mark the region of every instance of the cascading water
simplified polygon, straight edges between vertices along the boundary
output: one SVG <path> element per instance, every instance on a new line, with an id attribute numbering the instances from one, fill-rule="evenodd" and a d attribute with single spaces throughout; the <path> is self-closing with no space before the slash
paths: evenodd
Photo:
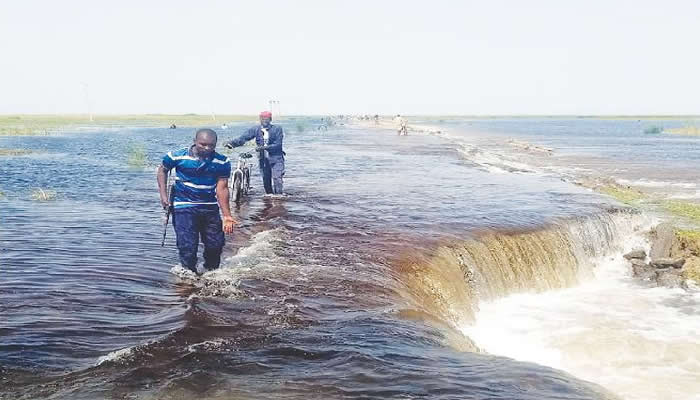
<path id="1" fill-rule="evenodd" d="M 481 302 L 501 298 L 510 294 L 525 292 L 539 292 L 570 287 L 593 277 L 597 259 L 622 248 L 629 235 L 638 233 L 646 222 L 642 216 L 629 210 L 610 209 L 606 212 L 557 222 L 541 228 L 525 231 L 487 232 L 475 233 L 473 238 L 441 244 L 429 254 L 410 254 L 397 263 L 406 286 L 407 298 L 419 308 L 455 326 L 472 322 Z"/>

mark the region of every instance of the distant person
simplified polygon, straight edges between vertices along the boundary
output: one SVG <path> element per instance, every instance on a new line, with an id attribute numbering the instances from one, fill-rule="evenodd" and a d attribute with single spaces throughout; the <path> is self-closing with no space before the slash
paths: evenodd
<path id="1" fill-rule="evenodd" d="M 225 241 L 224 233 L 232 234 L 235 221 L 230 212 L 228 182 L 231 172 L 231 163 L 227 157 L 216 152 L 217 134 L 212 129 L 201 129 L 196 132 L 193 145 L 177 151 L 171 151 L 164 156 L 156 174 L 162 207 L 166 210 L 173 206 L 173 223 L 180 260 L 182 267 L 197 273 L 197 254 L 200 237 L 204 245 L 204 268 L 208 270 L 219 268 L 221 254 Z M 167 176 L 174 167 L 176 175 L 172 196 L 173 205 L 167 193 Z M 223 215 L 223 225 L 220 215 L 220 210 Z"/>
<path id="2" fill-rule="evenodd" d="M 283 179 L 285 171 L 285 164 L 283 146 L 283 142 L 284 134 L 283 129 L 279 126 L 271 124 L 272 118 L 272 114 L 268 111 L 260 112 L 260 125 L 249 128 L 243 135 L 226 143 L 225 147 L 232 148 L 241 146 L 248 141 L 254 139 L 257 145 L 256 150 L 259 156 L 259 163 L 263 181 L 264 189 L 266 194 L 283 194 Z"/>
<path id="3" fill-rule="evenodd" d="M 176 129 L 177 128 L 175 124 L 171 124 L 170 129 Z"/>
<path id="4" fill-rule="evenodd" d="M 225 123 L 221 125 L 221 129 L 225 130 L 228 129 L 228 125 Z"/>
<path id="5" fill-rule="evenodd" d="M 398 135 L 407 135 L 407 124 L 405 119 L 399 114 L 397 114 L 394 120 L 397 124 L 398 130 Z"/>

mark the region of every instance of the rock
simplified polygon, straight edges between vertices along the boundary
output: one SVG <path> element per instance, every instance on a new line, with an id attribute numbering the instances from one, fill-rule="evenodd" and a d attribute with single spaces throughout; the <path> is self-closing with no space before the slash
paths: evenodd
<path id="1" fill-rule="evenodd" d="M 669 270 L 667 271 L 659 272 L 656 280 L 659 286 L 662 286 L 672 288 L 680 288 L 684 286 L 684 280 L 680 273 L 679 273 L 674 270 Z"/>
<path id="2" fill-rule="evenodd" d="M 631 259 L 630 262 L 633 267 L 637 266 L 638 267 L 646 267 L 653 268 L 643 261 L 644 260 L 638 259 Z"/>
<path id="3" fill-rule="evenodd" d="M 625 259 L 629 260 L 638 259 L 642 259 L 642 260 L 646 258 L 646 252 L 642 249 L 635 249 L 624 255 L 623 256 Z"/>
<path id="4" fill-rule="evenodd" d="M 685 259 L 681 258 L 656 258 L 651 261 L 650 265 L 656 268 L 662 269 L 671 267 L 676 268 L 680 268 L 685 264 Z"/>
<path id="5" fill-rule="evenodd" d="M 675 240 L 675 230 L 673 226 L 666 223 L 659 224 L 654 230 L 652 237 L 652 243 L 649 256 L 653 259 L 667 257 L 671 256 L 671 248 Z"/>
<path id="6" fill-rule="evenodd" d="M 646 264 L 642 263 L 638 263 L 634 262 L 639 260 L 633 260 L 632 267 L 633 275 L 638 278 L 644 281 L 656 281 L 657 277 L 657 271 L 652 267 Z"/>

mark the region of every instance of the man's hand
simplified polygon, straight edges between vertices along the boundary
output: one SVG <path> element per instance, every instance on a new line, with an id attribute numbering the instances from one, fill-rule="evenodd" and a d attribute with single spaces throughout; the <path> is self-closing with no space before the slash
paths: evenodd
<path id="1" fill-rule="evenodd" d="M 223 229 L 224 233 L 229 234 L 233 233 L 234 225 L 236 224 L 236 220 L 233 217 L 229 216 L 223 218 Z"/>
<path id="2" fill-rule="evenodd" d="M 255 151 L 260 152 L 260 151 L 267 150 L 268 148 L 268 146 L 260 146 L 256 147 Z"/>
<path id="3" fill-rule="evenodd" d="M 168 199 L 161 196 L 161 199 L 160 199 L 163 210 L 167 211 L 169 209 L 170 205 L 169 201 Z"/>

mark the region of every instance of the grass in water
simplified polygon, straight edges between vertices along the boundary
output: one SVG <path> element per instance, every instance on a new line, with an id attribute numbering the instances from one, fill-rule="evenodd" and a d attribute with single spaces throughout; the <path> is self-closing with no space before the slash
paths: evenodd
<path id="1" fill-rule="evenodd" d="M 671 213 L 675 215 L 688 218 L 696 222 L 700 223 L 700 204 L 678 201 L 668 201 L 663 204 L 665 209 Z"/>
<path id="2" fill-rule="evenodd" d="M 599 189 L 602 193 L 610 196 L 623 203 L 630 205 L 634 205 L 638 203 L 645 197 L 644 194 L 634 189 L 615 186 L 606 186 Z"/>
<path id="3" fill-rule="evenodd" d="M 42 189 L 43 188 L 38 188 L 33 191 L 31 196 L 33 200 L 38 201 L 51 201 L 56 199 L 57 194 L 55 191 Z"/>
<path id="4" fill-rule="evenodd" d="M 700 127 L 692 125 L 688 125 L 680 128 L 673 128 L 664 130 L 664 133 L 665 132 L 673 134 L 681 135 L 700 136 Z"/>
<path id="5" fill-rule="evenodd" d="M 0 156 L 12 156 L 25 155 L 33 153 L 33 151 L 32 150 L 24 149 L 0 149 Z"/>
<path id="6" fill-rule="evenodd" d="M 127 159 L 127 163 L 130 167 L 139 168 L 146 167 L 148 160 L 146 152 L 142 145 L 133 145 L 128 149 L 127 154 L 128 154 Z"/>
<path id="7" fill-rule="evenodd" d="M 658 126 L 651 126 L 644 129 L 644 134 L 659 134 L 663 132 L 663 128 Z"/>
<path id="8" fill-rule="evenodd" d="M 217 120 L 213 119 L 211 115 L 186 114 L 182 115 L 153 114 L 135 115 L 94 115 L 92 121 L 88 115 L 41 115 L 37 114 L 33 115 L 23 114 L 21 115 L 0 115 L 0 136 L 19 135 L 46 135 L 64 130 L 85 127 L 120 127 L 127 126 L 160 127 L 166 128 L 173 124 L 179 127 L 193 127 L 218 125 L 220 121 L 248 121 L 252 122 L 257 119 L 251 116 L 231 115 L 217 115 Z"/>

